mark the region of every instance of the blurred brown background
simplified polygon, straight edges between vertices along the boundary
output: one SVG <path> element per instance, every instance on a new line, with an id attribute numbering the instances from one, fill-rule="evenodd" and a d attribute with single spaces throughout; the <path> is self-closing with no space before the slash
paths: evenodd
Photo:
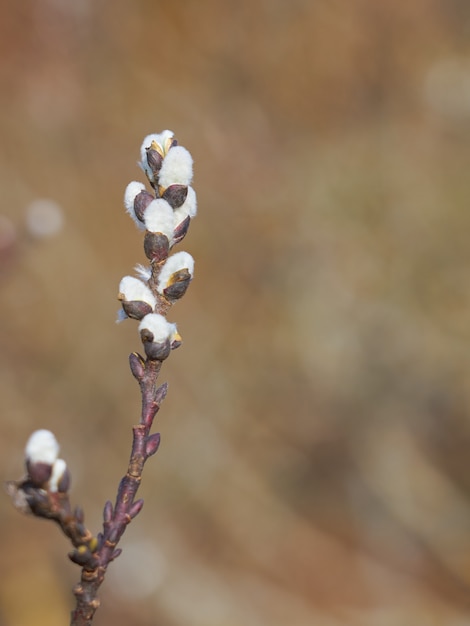
<path id="1" fill-rule="evenodd" d="M 155 1 L 29 0 L 0 2 L 0 278 L 2 321 L 0 330 L 1 480 L 21 478 L 23 445 L 34 428 L 47 427 L 56 433 L 73 474 L 73 501 L 84 506 L 90 528 L 99 531 L 104 500 L 111 498 L 127 465 L 131 426 L 138 419 L 139 391 L 128 369 L 127 355 L 140 347 L 135 322 L 115 325 L 118 280 L 144 259 L 141 236 L 121 208 L 126 183 L 143 178 L 135 163 L 143 136 L 169 127 L 194 156 L 199 213 L 181 247 L 196 257 L 196 277 L 185 299 L 171 311 L 185 342 L 162 369 L 171 389 L 157 420 L 163 446 L 147 467 L 141 492 L 147 503 L 122 540 L 123 555 L 110 567 L 95 624 L 119 626 L 365 626 L 464 625 L 470 623 L 470 244 L 470 4 L 462 0 L 324 0 Z M 67 623 L 79 569 L 67 560 L 68 543 L 51 524 L 18 515 L 5 496 L 0 507 L 0 626 L 56 626 Z"/>

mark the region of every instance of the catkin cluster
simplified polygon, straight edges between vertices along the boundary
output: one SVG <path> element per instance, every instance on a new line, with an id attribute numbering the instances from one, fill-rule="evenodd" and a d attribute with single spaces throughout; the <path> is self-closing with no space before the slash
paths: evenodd
<path id="1" fill-rule="evenodd" d="M 182 344 L 175 324 L 167 322 L 166 315 L 171 305 L 184 295 L 193 277 L 195 260 L 186 252 L 179 252 L 169 255 L 173 247 L 183 239 L 197 210 L 196 194 L 191 185 L 193 174 L 193 160 L 187 149 L 178 145 L 172 131 L 166 130 L 159 134 L 151 134 L 145 137 L 141 147 L 139 164 L 146 175 L 152 189 L 151 193 L 143 183 L 135 181 L 129 183 L 125 191 L 124 202 L 126 210 L 140 230 L 144 231 L 144 252 L 150 264 L 146 266 L 138 265 L 135 269 L 137 276 L 125 276 L 120 282 L 118 295 L 122 308 L 118 315 L 118 321 L 128 318 L 138 319 L 140 336 L 148 359 L 161 361 L 167 358 L 171 350 Z"/>

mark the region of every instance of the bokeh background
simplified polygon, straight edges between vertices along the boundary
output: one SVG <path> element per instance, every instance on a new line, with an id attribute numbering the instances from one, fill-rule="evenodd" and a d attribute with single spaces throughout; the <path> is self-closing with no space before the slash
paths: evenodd
<path id="1" fill-rule="evenodd" d="M 196 258 L 195 279 L 185 298 L 170 311 L 185 341 L 162 369 L 171 389 L 157 420 L 163 446 L 147 466 L 141 491 L 147 504 L 122 540 L 123 555 L 110 567 L 95 624 L 147 626 L 462 626 L 470 624 L 470 174 L 470 4 L 464 0 L 238 0 L 126 1 L 120 0 L 0 0 L 0 472 L 3 481 L 23 476 L 23 444 L 34 429 L 46 426 L 57 434 L 73 476 L 72 500 L 84 507 L 90 528 L 99 531 L 102 507 L 127 467 L 131 428 L 139 413 L 138 388 L 128 369 L 127 355 L 141 346 L 135 322 L 115 325 L 118 281 L 144 259 L 141 236 L 122 209 L 123 190 L 130 180 L 143 180 L 136 163 L 143 136 L 169 127 L 194 156 L 199 213 L 181 247 Z M 66 559 L 69 544 L 50 523 L 18 515 L 5 495 L 0 504 L 0 626 L 58 626 L 67 623 L 80 570 Z"/>

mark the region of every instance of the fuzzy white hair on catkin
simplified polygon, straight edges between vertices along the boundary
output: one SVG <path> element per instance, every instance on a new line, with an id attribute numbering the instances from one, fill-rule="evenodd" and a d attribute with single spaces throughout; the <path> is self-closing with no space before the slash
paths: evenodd
<path id="1" fill-rule="evenodd" d="M 175 325 L 168 322 L 165 317 L 159 314 L 151 313 L 145 316 L 141 321 L 138 328 L 140 333 L 143 330 L 148 330 L 153 336 L 153 341 L 156 343 L 161 343 L 167 340 L 175 331 Z"/>
<path id="2" fill-rule="evenodd" d="M 49 480 L 49 490 L 52 492 L 58 492 L 58 485 L 63 475 L 67 469 L 66 461 L 62 459 L 56 459 L 53 465 L 52 470 L 51 476 Z"/>
<path id="3" fill-rule="evenodd" d="M 193 160 L 191 155 L 187 149 L 182 146 L 174 146 L 168 152 L 163 161 L 159 174 L 158 180 L 160 185 L 165 188 L 173 184 L 190 185 L 193 175 Z"/>
<path id="4" fill-rule="evenodd" d="M 59 451 L 59 445 L 54 435 L 51 431 L 45 429 L 41 429 L 34 432 L 33 433 L 28 440 L 25 449 L 25 457 L 33 463 L 37 463 L 40 462 L 52 465 L 57 458 Z"/>
<path id="5" fill-rule="evenodd" d="M 153 309 L 157 303 L 155 297 L 148 286 L 143 283 L 140 279 L 130 276 L 126 276 L 121 279 L 119 287 L 119 294 L 123 296 L 125 301 L 129 302 L 134 301 L 142 301 L 148 303 Z"/>
<path id="6" fill-rule="evenodd" d="M 171 241 L 174 230 L 174 214 L 173 210 L 166 200 L 159 198 L 150 202 L 150 203 L 145 210 L 144 217 L 145 226 L 148 231 L 155 233 L 162 233 Z"/>
<path id="7" fill-rule="evenodd" d="M 172 274 L 186 268 L 191 276 L 192 279 L 194 272 L 194 259 L 190 254 L 184 251 L 182 251 L 174 254 L 167 259 L 161 270 L 158 278 L 157 291 L 161 294 L 163 294 L 163 290 L 167 287 Z"/>

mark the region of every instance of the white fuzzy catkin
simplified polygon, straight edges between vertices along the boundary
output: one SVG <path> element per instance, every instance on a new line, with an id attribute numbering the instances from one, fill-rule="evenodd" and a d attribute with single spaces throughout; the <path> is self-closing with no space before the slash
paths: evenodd
<path id="1" fill-rule="evenodd" d="M 140 333 L 143 330 L 147 330 L 152 333 L 154 343 L 162 343 L 171 337 L 176 331 L 176 325 L 168 322 L 165 317 L 159 314 L 150 313 L 146 315 L 141 321 L 138 328 Z"/>
<path id="2" fill-rule="evenodd" d="M 57 459 L 59 451 L 59 445 L 54 435 L 50 430 L 41 429 L 34 432 L 33 433 L 28 440 L 25 449 L 25 457 L 32 463 L 43 463 L 52 465 Z"/>
<path id="3" fill-rule="evenodd" d="M 50 492 L 58 492 L 58 485 L 64 474 L 67 469 L 66 461 L 62 459 L 56 459 L 53 465 L 52 470 L 51 476 L 49 480 L 49 488 Z"/>
<path id="4" fill-rule="evenodd" d="M 124 195 L 124 204 L 126 211 L 130 216 L 140 230 L 144 230 L 145 228 L 144 224 L 138 219 L 135 213 L 134 206 L 134 202 L 137 195 L 146 189 L 144 183 L 133 181 L 127 185 Z"/>
<path id="5" fill-rule="evenodd" d="M 140 152 L 142 161 L 146 159 L 146 150 L 151 147 L 152 143 L 156 143 L 160 148 L 163 155 L 168 151 L 168 147 L 170 143 L 174 136 L 173 131 L 169 130 L 165 130 L 160 133 L 152 133 L 146 136 L 142 142 Z"/>
<path id="6" fill-rule="evenodd" d="M 191 218 L 195 217 L 197 212 L 197 201 L 196 194 L 194 190 L 191 186 L 188 186 L 188 191 L 186 199 L 182 206 L 174 210 L 174 221 L 175 227 L 182 223 L 188 216 Z"/>
<path id="7" fill-rule="evenodd" d="M 194 269 L 194 259 L 190 254 L 184 251 L 182 251 L 174 254 L 167 259 L 160 272 L 158 280 L 157 289 L 158 292 L 163 295 L 163 291 L 168 285 L 169 280 L 174 273 L 186 268 L 187 268 L 191 277 L 193 277 Z"/>
<path id="8" fill-rule="evenodd" d="M 147 149 L 151 147 L 152 143 L 155 142 L 159 148 L 159 150 L 163 156 L 168 150 L 168 148 L 174 135 L 173 131 L 165 130 L 158 134 L 156 133 L 150 134 L 145 137 L 141 145 L 140 152 L 141 159 L 139 164 L 146 173 L 150 181 L 153 181 L 153 174 L 147 162 Z"/>
<path id="9" fill-rule="evenodd" d="M 159 185 L 165 188 L 173 184 L 190 185 L 193 175 L 193 160 L 191 155 L 187 149 L 182 146 L 173 146 L 168 152 L 163 161 L 158 178 Z"/>
<path id="10" fill-rule="evenodd" d="M 174 227 L 174 211 L 166 200 L 159 198 L 150 203 L 145 210 L 144 216 L 145 226 L 148 231 L 155 233 L 161 233 L 167 236 L 170 242 L 173 237 Z"/>
<path id="11" fill-rule="evenodd" d="M 156 304 L 156 299 L 149 287 L 146 286 L 140 279 L 130 276 L 126 276 L 121 279 L 119 287 L 119 292 L 120 298 L 127 302 L 136 301 L 141 301 L 145 302 L 154 308 Z"/>

